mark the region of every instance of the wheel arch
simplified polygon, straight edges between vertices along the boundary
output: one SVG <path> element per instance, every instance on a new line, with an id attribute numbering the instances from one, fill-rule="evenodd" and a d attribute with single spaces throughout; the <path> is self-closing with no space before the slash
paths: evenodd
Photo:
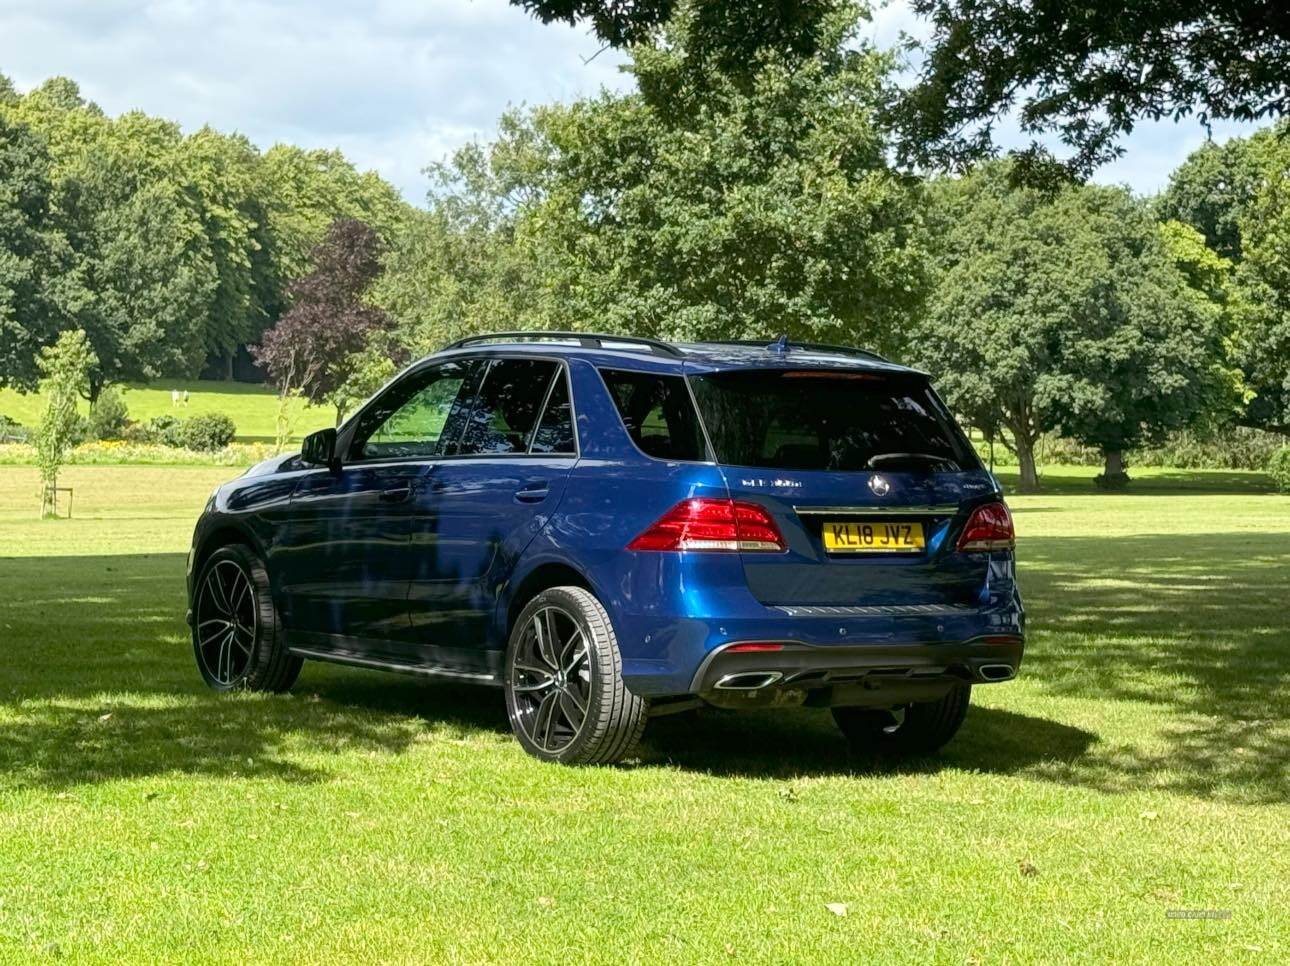
<path id="1" fill-rule="evenodd" d="M 516 619 L 527 603 L 544 590 L 560 586 L 578 586 L 600 597 L 593 583 L 578 567 L 563 559 L 548 559 L 535 564 L 516 581 L 504 598 L 503 606 L 499 608 L 499 638 L 503 644 L 507 640 Z"/>
<path id="2" fill-rule="evenodd" d="M 235 544 L 241 544 L 250 548 L 262 561 L 266 561 L 266 557 L 258 540 L 246 529 L 231 523 L 222 523 L 203 536 L 194 553 L 192 572 L 194 583 L 198 578 L 205 564 L 212 554 L 223 547 Z"/>

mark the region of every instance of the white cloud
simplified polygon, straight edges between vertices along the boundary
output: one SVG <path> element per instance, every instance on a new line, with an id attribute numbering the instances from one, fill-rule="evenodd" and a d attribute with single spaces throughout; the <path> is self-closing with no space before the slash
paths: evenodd
<path id="1" fill-rule="evenodd" d="M 79 82 L 85 95 L 113 114 L 136 108 L 174 119 L 190 131 L 208 123 L 222 130 L 240 130 L 264 148 L 281 140 L 312 147 L 340 147 L 361 166 L 371 166 L 398 185 L 409 200 L 421 202 L 427 186 L 420 169 L 474 136 L 487 136 L 508 104 L 567 100 L 606 86 L 622 89 L 630 83 L 617 69 L 620 60 L 608 52 L 586 63 L 600 46 L 586 31 L 556 25 L 544 26 L 503 0 L 381 0 L 373 5 L 303 0 L 47 0 L 38 6 L 5 2 L 0 2 L 0 69 L 24 89 L 57 74 Z"/>

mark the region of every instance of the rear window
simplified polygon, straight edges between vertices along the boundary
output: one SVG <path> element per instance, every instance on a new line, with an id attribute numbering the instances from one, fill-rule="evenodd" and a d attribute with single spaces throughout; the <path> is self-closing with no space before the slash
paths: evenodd
<path id="1" fill-rule="evenodd" d="M 793 371 L 752 370 L 691 376 L 691 383 L 708 436 L 720 462 L 731 465 L 780 469 L 846 471 L 883 469 L 891 471 L 951 471 L 975 467 L 980 464 L 950 416 L 924 380 L 867 373 L 823 370 Z"/>
<path id="2" fill-rule="evenodd" d="M 682 377 L 621 370 L 600 370 L 624 424 L 635 445 L 646 455 L 660 459 L 679 461 L 703 461 L 707 459 L 702 434 L 690 395 Z"/>

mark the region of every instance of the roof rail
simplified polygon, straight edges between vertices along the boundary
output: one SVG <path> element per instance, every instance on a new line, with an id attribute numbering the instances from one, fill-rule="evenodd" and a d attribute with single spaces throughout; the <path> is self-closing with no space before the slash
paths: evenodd
<path id="1" fill-rule="evenodd" d="M 560 341 L 564 342 L 575 341 L 583 347 L 603 349 L 617 344 L 642 348 L 674 358 L 683 358 L 684 354 L 674 346 L 661 341 L 642 337 L 563 331 L 513 331 L 472 336 L 457 340 L 444 347 L 444 351 L 501 340 L 510 341 Z"/>
<path id="2" fill-rule="evenodd" d="M 891 361 L 877 352 L 862 348 L 819 343 L 789 341 L 782 338 L 776 341 L 754 340 L 706 340 L 701 344 L 724 345 L 732 345 L 758 347 L 773 351 L 784 351 L 788 349 L 801 349 L 811 351 L 831 352 L 868 358 L 883 362 Z"/>

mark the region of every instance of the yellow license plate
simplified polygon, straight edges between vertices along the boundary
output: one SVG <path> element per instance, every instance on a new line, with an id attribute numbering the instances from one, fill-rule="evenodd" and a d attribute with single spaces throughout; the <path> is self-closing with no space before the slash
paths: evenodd
<path id="1" fill-rule="evenodd" d="M 897 552 L 911 553 L 922 551 L 925 546 L 923 526 L 917 522 L 824 522 L 822 531 L 825 549 L 830 553 Z"/>

